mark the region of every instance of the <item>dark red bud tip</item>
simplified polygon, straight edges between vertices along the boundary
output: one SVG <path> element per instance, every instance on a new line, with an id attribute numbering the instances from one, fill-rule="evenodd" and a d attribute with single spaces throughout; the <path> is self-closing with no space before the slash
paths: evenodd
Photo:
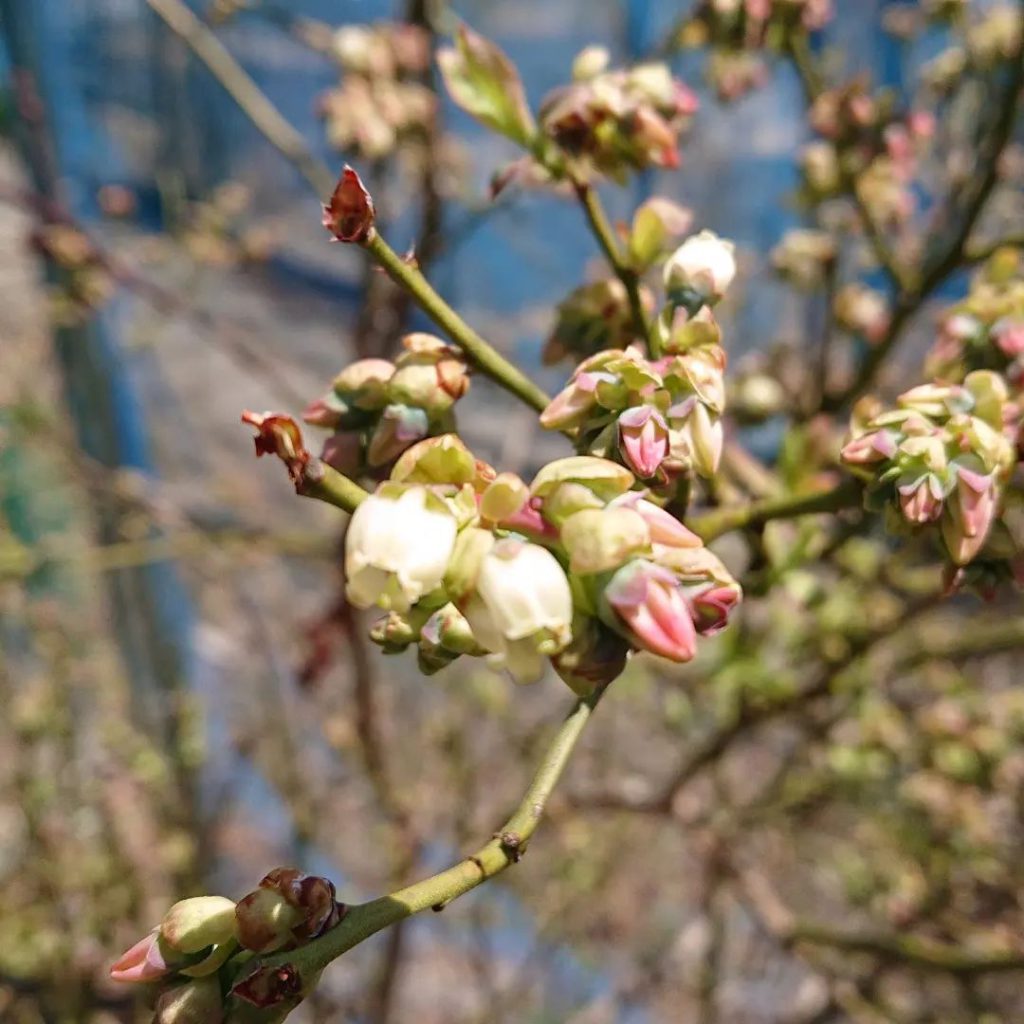
<path id="1" fill-rule="evenodd" d="M 375 217 L 373 200 L 355 170 L 346 164 L 328 204 L 324 206 L 323 226 L 331 233 L 335 240 L 347 243 L 362 243 L 368 239 L 373 228 Z"/>

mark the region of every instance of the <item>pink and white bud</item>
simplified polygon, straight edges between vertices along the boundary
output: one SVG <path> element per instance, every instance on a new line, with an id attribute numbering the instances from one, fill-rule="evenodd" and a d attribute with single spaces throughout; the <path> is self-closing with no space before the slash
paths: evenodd
<path id="1" fill-rule="evenodd" d="M 974 559 L 984 545 L 996 515 L 998 502 L 998 488 L 995 474 L 983 474 L 959 464 L 957 468 L 957 484 L 948 501 L 948 513 L 942 520 L 942 530 L 944 539 L 951 556 L 956 564 L 963 565 Z"/>
<path id="2" fill-rule="evenodd" d="M 742 594 L 738 584 L 715 584 L 702 589 L 691 591 L 686 594 L 696 630 L 701 635 L 713 635 L 726 627 L 731 610 L 739 604 Z"/>
<path id="3" fill-rule="evenodd" d="M 896 438 L 892 432 L 884 429 L 863 434 L 849 441 L 841 451 L 841 457 L 844 461 L 856 465 L 872 464 L 891 459 L 895 456 L 897 449 Z"/>
<path id="4" fill-rule="evenodd" d="M 124 952 L 110 968 L 110 976 L 113 980 L 126 983 L 142 983 L 157 980 L 169 974 L 173 968 L 168 964 L 161 947 L 159 927 Z"/>
<path id="5" fill-rule="evenodd" d="M 907 521 L 917 525 L 933 522 L 941 515 L 944 505 L 944 495 L 941 483 L 934 474 L 928 472 L 915 481 L 897 486 L 900 508 Z"/>
<path id="6" fill-rule="evenodd" d="M 733 243 L 723 239 L 711 231 L 704 230 L 686 240 L 672 255 L 665 264 L 664 273 L 665 286 L 669 292 L 687 290 L 700 294 L 709 305 L 722 298 L 735 277 L 737 270 Z"/>
<path id="7" fill-rule="evenodd" d="M 447 506 L 424 486 L 409 486 L 396 493 L 386 486 L 365 499 L 353 513 L 346 536 L 345 549 L 346 594 L 353 605 L 360 608 L 379 607 L 404 613 L 424 595 L 440 585 L 454 549 L 457 532 L 456 519 Z"/>
<path id="8" fill-rule="evenodd" d="M 638 513 L 647 525 L 651 543 L 656 546 L 679 548 L 697 548 L 703 546 L 703 541 L 677 518 L 656 504 L 642 497 L 637 492 L 631 492 L 613 500 L 610 507 L 624 506 Z"/>
<path id="9" fill-rule="evenodd" d="M 391 462 L 417 442 L 426 437 L 429 431 L 429 423 L 427 413 L 421 408 L 397 404 L 387 406 L 380 418 L 370 440 L 367 450 L 367 460 L 370 466 L 377 467 L 384 466 Z"/>
<path id="10" fill-rule="evenodd" d="M 696 629 L 682 589 L 673 573 L 651 562 L 636 560 L 621 568 L 606 587 L 604 598 L 620 626 L 626 629 L 632 641 L 637 647 L 679 663 L 690 661 L 696 654 Z"/>
<path id="11" fill-rule="evenodd" d="M 648 479 L 654 476 L 669 452 L 669 433 L 667 424 L 661 413 L 649 406 L 639 406 L 627 410 L 618 417 L 619 447 L 625 461 L 639 478 Z"/>
<path id="12" fill-rule="evenodd" d="M 991 336 L 998 349 L 1008 358 L 1012 360 L 1024 354 L 1024 320 L 1016 320 L 1007 318 L 999 321 L 992 329 Z"/>
<path id="13" fill-rule="evenodd" d="M 540 415 L 540 423 L 544 428 L 564 430 L 580 425 L 589 417 L 596 405 L 595 391 L 599 378 L 587 372 L 577 372 L 567 386 L 556 395 Z"/>

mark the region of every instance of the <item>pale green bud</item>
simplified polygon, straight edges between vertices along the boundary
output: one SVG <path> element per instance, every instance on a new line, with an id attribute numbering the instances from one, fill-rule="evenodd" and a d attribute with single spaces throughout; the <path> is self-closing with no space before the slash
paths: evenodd
<path id="1" fill-rule="evenodd" d="M 647 524 L 637 512 L 625 507 L 599 509 L 591 509 L 578 512 L 567 519 L 561 529 L 561 540 L 570 556 L 570 571 L 582 574 L 600 573 L 617 568 L 636 555 L 646 551 L 650 546 L 650 534 Z"/>
<path id="2" fill-rule="evenodd" d="M 184 900 L 174 904 L 165 916 L 160 927 L 161 936 L 172 947 L 182 953 L 190 954 L 227 941 L 235 935 L 235 903 L 229 899 L 217 896 L 203 896 Z"/>

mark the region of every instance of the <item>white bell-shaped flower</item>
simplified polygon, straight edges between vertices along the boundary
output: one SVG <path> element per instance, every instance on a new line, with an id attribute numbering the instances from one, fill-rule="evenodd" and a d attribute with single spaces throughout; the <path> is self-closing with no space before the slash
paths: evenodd
<path id="1" fill-rule="evenodd" d="M 518 681 L 527 682 L 540 678 L 544 670 L 544 658 L 562 650 L 571 640 L 572 598 L 568 580 L 556 558 L 543 547 L 509 538 L 497 542 L 481 561 L 473 592 L 463 610 L 478 643 L 496 655 Z"/>
<path id="2" fill-rule="evenodd" d="M 345 566 L 348 599 L 355 607 L 366 608 L 376 605 L 386 610 L 403 613 L 442 582 L 456 540 L 457 524 L 455 517 L 442 500 L 423 486 L 410 486 L 396 493 L 385 489 L 365 499 L 354 512 L 346 535 Z"/>
<path id="3" fill-rule="evenodd" d="M 723 239 L 711 231 L 705 230 L 688 238 L 666 262 L 664 270 L 666 288 L 670 291 L 689 290 L 702 296 L 707 303 L 714 303 L 722 297 L 735 277 L 737 270 L 733 243 Z"/>

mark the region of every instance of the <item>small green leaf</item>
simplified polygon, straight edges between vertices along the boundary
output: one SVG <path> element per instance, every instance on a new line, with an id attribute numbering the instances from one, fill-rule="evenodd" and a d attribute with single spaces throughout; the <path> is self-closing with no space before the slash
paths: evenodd
<path id="1" fill-rule="evenodd" d="M 438 53 L 438 62 L 448 91 L 457 104 L 484 124 L 529 149 L 536 131 L 535 123 L 527 104 L 522 83 L 516 67 L 503 51 L 493 43 L 462 24 L 457 35 L 455 48 L 448 47 Z"/>

